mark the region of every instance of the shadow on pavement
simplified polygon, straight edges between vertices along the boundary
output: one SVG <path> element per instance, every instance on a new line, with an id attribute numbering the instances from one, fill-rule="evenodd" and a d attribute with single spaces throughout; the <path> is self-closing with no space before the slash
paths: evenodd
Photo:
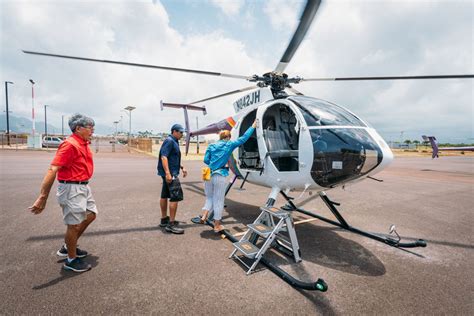
<path id="1" fill-rule="evenodd" d="M 298 292 L 305 297 L 314 305 L 318 312 L 324 315 L 336 315 L 336 311 L 332 308 L 330 301 L 327 298 L 325 293 L 295 289 Z"/>
<path id="2" fill-rule="evenodd" d="M 298 225 L 296 230 L 303 260 L 344 272 L 358 275 L 373 276 L 379 276 L 385 274 L 386 270 L 382 262 L 371 252 L 356 242 L 343 237 L 336 232 L 338 230 L 331 227 L 318 226 L 312 223 Z M 256 206 L 238 202 L 227 199 L 228 208 L 227 211 L 236 221 L 244 224 L 253 222 L 259 212 Z M 298 270 L 301 265 L 297 264 L 291 259 L 277 255 L 272 252 L 268 252 L 267 255 L 270 260 L 275 260 L 276 265 L 282 265 L 281 268 L 290 264 L 295 273 L 302 277 L 308 274 Z"/>
<path id="3" fill-rule="evenodd" d="M 347 273 L 364 276 L 380 276 L 386 273 L 385 265 L 370 251 L 358 243 L 343 237 L 337 233 L 335 229 L 309 224 L 298 225 L 297 230 L 298 239 L 301 252 L 302 260 L 329 268 Z M 286 265 L 291 265 L 291 269 L 298 275 L 302 277 L 309 275 L 304 270 L 304 265 L 295 264 L 292 258 L 277 256 L 269 253 L 269 259 L 271 255 L 276 256 L 275 261 L 283 267 Z"/>
<path id="4" fill-rule="evenodd" d="M 39 290 L 53 286 L 61 282 L 71 278 L 74 277 L 81 275 L 82 273 L 72 272 L 74 271 L 68 271 L 64 270 L 62 266 L 64 261 L 64 259 L 58 261 L 58 263 L 61 263 L 60 274 L 60 276 L 53 279 L 43 284 L 37 285 L 32 287 L 33 290 Z M 98 260 L 99 258 L 100 257 L 91 255 L 81 260 L 83 260 L 88 263 L 91 264 L 92 268 L 94 268 L 99 264 Z M 87 273 L 88 272 L 83 272 L 83 273 Z"/>
<path id="5" fill-rule="evenodd" d="M 158 226 L 157 224 L 153 226 L 139 227 L 129 228 L 125 228 L 106 230 L 86 231 L 83 236 L 98 236 L 109 235 L 130 233 L 139 232 L 161 231 L 164 233 L 168 234 L 164 228 Z M 27 242 L 41 241 L 55 239 L 64 239 L 64 233 L 58 233 L 60 234 L 55 234 L 36 236 L 32 236 L 26 239 Z M 184 229 L 196 227 L 196 225 L 191 223 L 180 222 L 180 227 L 184 228 Z"/>

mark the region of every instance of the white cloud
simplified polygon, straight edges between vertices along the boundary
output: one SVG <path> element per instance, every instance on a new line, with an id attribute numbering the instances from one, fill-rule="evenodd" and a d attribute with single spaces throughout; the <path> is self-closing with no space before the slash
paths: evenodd
<path id="1" fill-rule="evenodd" d="M 371 65 L 372 64 L 380 64 L 390 59 L 394 54 L 393 52 L 389 52 L 381 50 L 382 49 L 377 49 L 376 51 L 372 51 L 370 52 L 361 59 L 361 64 Z"/>
<path id="2" fill-rule="evenodd" d="M 274 29 L 279 30 L 287 29 L 291 30 L 295 29 L 298 23 L 300 17 L 302 4 L 301 1 L 296 2 L 292 2 L 283 0 L 267 0 L 264 5 L 263 10 L 270 20 L 271 24 Z"/>
<path id="3" fill-rule="evenodd" d="M 321 8 L 311 30 L 287 69 L 290 75 L 299 75 L 306 78 L 323 77 L 378 76 L 455 74 L 474 73 L 473 65 L 472 28 L 473 19 L 472 2 L 396 2 L 383 1 L 355 2 L 327 2 Z M 473 80 L 420 80 L 415 81 L 396 81 L 308 83 L 301 84 L 296 88 L 310 95 L 315 95 L 345 105 L 371 123 L 385 136 L 393 134 L 398 136 L 403 129 L 406 137 L 419 138 L 422 133 L 432 132 L 445 139 L 474 137 L 473 98 Z"/>
<path id="4" fill-rule="evenodd" d="M 172 27 L 165 7 L 159 2 L 74 2 L 0 1 L 0 55 L 0 81 L 15 81 L 9 88 L 10 106 L 15 115 L 29 117 L 31 112 L 30 77 L 36 80 L 37 114 L 44 104 L 49 104 L 48 121 L 60 127 L 61 115 L 81 111 L 94 117 L 98 123 L 110 126 L 123 114 L 119 111 L 129 104 L 138 107 L 133 113 L 134 130 L 166 131 L 172 122 L 184 120 L 181 111 L 171 109 L 160 112 L 158 104 L 161 99 L 171 102 L 188 102 L 248 86 L 245 81 L 183 73 L 56 59 L 21 54 L 21 49 L 177 67 L 189 68 L 246 75 L 260 74 L 279 60 L 262 60 L 263 52 L 282 52 L 296 26 L 303 7 L 303 1 L 273 0 L 246 5 L 242 2 L 224 1 L 212 4 L 234 16 L 243 11 L 243 18 L 230 23 L 248 23 L 243 29 L 263 17 L 252 16 L 250 8 L 259 5 L 271 22 L 273 36 L 280 38 L 280 47 L 269 47 L 263 34 L 259 45 L 247 45 L 226 29 L 213 28 L 211 32 L 196 30 L 191 34 L 180 33 Z M 321 7 L 314 24 L 287 69 L 288 74 L 306 77 L 325 77 L 473 73 L 473 6 L 473 2 L 383 1 L 325 1 Z M 438 132 L 438 138 L 473 137 L 473 80 L 432 80 L 434 81 L 302 83 L 295 88 L 307 94 L 345 105 L 371 123 L 384 135 L 398 134 L 403 130 L 412 137 L 419 137 L 420 132 Z M 231 104 L 239 95 L 207 102 L 209 116 L 199 118 L 202 126 L 232 114 Z M 223 9 L 223 5 L 235 5 L 234 9 Z"/>
<path id="5" fill-rule="evenodd" d="M 238 15 L 240 11 L 244 4 L 244 0 L 211 0 L 211 3 L 220 9 L 228 16 L 233 16 Z"/>
<path id="6" fill-rule="evenodd" d="M 63 113 L 69 114 L 80 111 L 93 116 L 98 123 L 110 125 L 121 116 L 127 117 L 119 111 L 129 104 L 138 107 L 133 113 L 134 129 L 151 129 L 165 132 L 174 121 L 183 121 L 182 111 L 173 110 L 159 111 L 160 99 L 171 102 L 188 102 L 248 85 L 245 81 L 176 72 L 75 61 L 21 54 L 22 49 L 85 57 L 144 63 L 174 67 L 199 69 L 221 72 L 248 74 L 262 67 L 245 52 L 243 44 L 218 32 L 188 36 L 178 33 L 170 27 L 168 15 L 161 4 L 120 2 L 114 5 L 95 3 L 89 3 L 77 4 L 28 2 L 2 4 L 2 61 L 2 79 L 15 81 L 15 87 L 10 89 L 10 102 L 15 114 L 30 117 L 31 107 L 30 87 L 27 80 L 31 77 L 36 80 L 36 113 L 43 104 L 50 104 L 48 120 L 57 125 Z M 201 124 L 208 123 L 230 114 L 227 108 L 217 101 L 218 106 L 210 111 L 210 115 L 202 119 Z"/>

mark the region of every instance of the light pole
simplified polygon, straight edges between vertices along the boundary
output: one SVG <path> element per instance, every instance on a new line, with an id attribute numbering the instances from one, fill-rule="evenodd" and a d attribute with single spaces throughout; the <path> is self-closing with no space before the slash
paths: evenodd
<path id="1" fill-rule="evenodd" d="M 9 119 L 9 112 L 8 95 L 8 84 L 13 84 L 13 82 L 9 81 L 5 81 L 5 85 L 6 103 L 6 115 L 7 139 L 7 143 L 9 147 L 10 145 L 10 136 Z"/>
<path id="2" fill-rule="evenodd" d="M 118 125 L 119 121 L 114 121 L 113 123 L 115 126 L 115 134 L 114 135 L 116 139 L 117 136 L 117 123 Z"/>
<path id="3" fill-rule="evenodd" d="M 62 135 L 64 138 L 64 115 L 62 115 Z"/>
<path id="4" fill-rule="evenodd" d="M 32 85 L 32 140 L 33 148 L 35 148 L 35 117 L 34 100 L 34 86 L 35 82 L 31 79 L 29 79 L 29 80 Z"/>
<path id="5" fill-rule="evenodd" d="M 114 121 L 113 123 L 115 126 L 115 131 L 114 138 L 112 142 L 112 152 L 115 152 L 115 148 L 117 140 L 117 124 L 120 122 L 118 121 Z"/>
<path id="6" fill-rule="evenodd" d="M 197 154 L 199 154 L 199 135 L 197 135 Z M 198 116 L 196 116 L 196 127 L 197 131 L 199 129 L 198 120 Z M 187 132 L 190 133 L 190 131 Z"/>
<path id="7" fill-rule="evenodd" d="M 48 134 L 47 129 L 47 107 L 50 106 L 45 104 L 44 107 L 45 124 L 45 136 L 49 135 Z"/>
<path id="8" fill-rule="evenodd" d="M 129 119 L 129 126 L 128 141 L 128 145 L 130 151 L 131 141 L 131 111 L 137 108 L 132 106 L 128 106 L 123 109 L 127 111 L 128 111 Z"/>

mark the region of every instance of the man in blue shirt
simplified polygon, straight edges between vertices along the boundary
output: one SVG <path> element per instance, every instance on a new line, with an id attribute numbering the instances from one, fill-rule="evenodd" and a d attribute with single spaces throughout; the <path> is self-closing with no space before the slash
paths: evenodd
<path id="1" fill-rule="evenodd" d="M 171 129 L 171 133 L 161 146 L 159 156 L 157 169 L 158 171 L 158 175 L 162 177 L 163 181 L 160 203 L 161 213 L 161 218 L 160 227 L 164 227 L 167 232 L 178 234 L 183 234 L 184 230 L 178 226 L 178 222 L 175 220 L 178 204 L 178 202 L 183 200 L 183 192 L 178 177 L 181 169 L 183 172 L 183 177 L 187 177 L 187 172 L 181 164 L 181 154 L 178 141 L 182 138 L 185 129 L 179 124 L 174 124 Z M 167 215 L 168 203 L 168 198 L 169 200 L 169 216 Z"/>

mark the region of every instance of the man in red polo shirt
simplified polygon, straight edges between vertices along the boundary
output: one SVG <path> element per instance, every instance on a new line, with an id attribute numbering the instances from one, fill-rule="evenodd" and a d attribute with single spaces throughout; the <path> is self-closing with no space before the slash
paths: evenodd
<path id="1" fill-rule="evenodd" d="M 97 208 L 88 183 L 93 173 L 93 159 L 89 145 L 94 129 L 95 122 L 90 118 L 80 114 L 75 114 L 70 118 L 68 123 L 73 134 L 60 145 L 43 180 L 39 197 L 29 209 L 35 214 L 40 214 L 44 209 L 52 186 L 57 175 L 59 183 L 56 196 L 63 213 L 64 222 L 67 226 L 64 245 L 57 252 L 58 256 L 67 257 L 62 268 L 76 272 L 83 272 L 91 269 L 90 265 L 80 259 L 88 255 L 86 251 L 77 248 L 77 242 L 79 238 L 86 229 L 96 218 Z"/>

